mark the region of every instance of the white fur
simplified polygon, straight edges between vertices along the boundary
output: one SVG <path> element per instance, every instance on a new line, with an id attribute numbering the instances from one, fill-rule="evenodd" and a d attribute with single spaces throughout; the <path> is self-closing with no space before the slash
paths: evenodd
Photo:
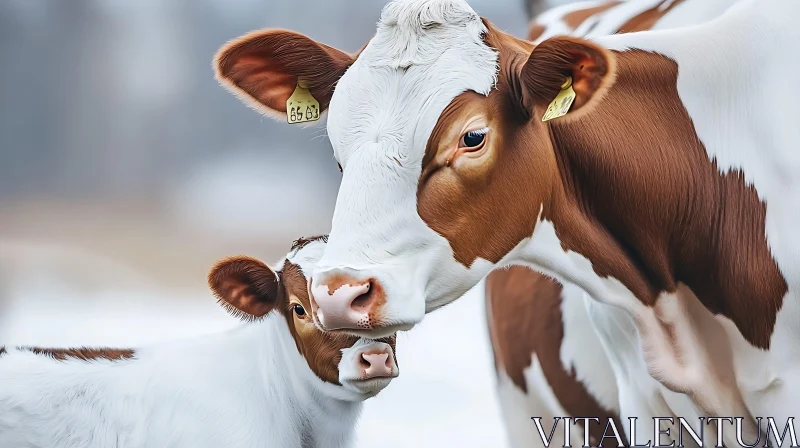
<path id="1" fill-rule="evenodd" d="M 389 347 L 385 344 L 363 339 L 343 351 L 339 367 L 340 386 L 325 382 L 315 375 L 299 352 L 283 315 L 272 313 L 261 321 L 247 324 L 225 333 L 161 345 L 136 349 L 134 358 L 116 361 L 98 360 L 89 362 L 73 359 L 62 361 L 9 347 L 8 353 L 0 356 L 0 447 L 104 448 L 111 446 L 213 448 L 236 447 L 345 447 L 351 445 L 355 426 L 363 401 L 388 385 L 390 378 L 359 382 L 357 357 L 365 350 Z M 307 270 L 324 242 L 314 242 L 289 257 L 301 260 Z"/>
<path id="2" fill-rule="evenodd" d="M 470 270 L 453 262 L 448 242 L 425 224 L 417 213 L 416 187 L 426 142 L 440 114 L 454 97 L 468 90 L 487 95 L 495 84 L 497 73 L 497 54 L 481 40 L 485 28 L 478 15 L 462 0 L 397 0 L 385 6 L 375 36 L 337 84 L 329 109 L 328 132 L 336 156 L 344 171 L 332 223 L 331 237 L 316 272 L 321 273 L 335 267 L 370 268 L 372 276 L 379 280 L 388 296 L 413 296 L 413 300 L 388 302 L 383 311 L 388 316 L 398 316 L 397 324 L 417 323 L 426 313 L 425 295 L 435 298 L 427 310 L 460 297 L 469 287 L 454 291 L 451 275 L 470 277 L 471 287 L 489 271 L 487 266 Z M 435 247 L 442 258 L 430 258 L 430 249 Z M 445 275 L 431 275 L 442 268 Z"/>
<path id="3" fill-rule="evenodd" d="M 564 333 L 560 353 L 560 357 L 564 368 L 567 372 L 574 371 L 578 380 L 582 382 L 598 403 L 609 410 L 619 413 L 618 392 L 613 370 L 603 346 L 598 346 L 599 337 L 585 305 L 584 292 L 576 286 L 568 283 L 562 286 L 562 303 L 561 307 Z"/>

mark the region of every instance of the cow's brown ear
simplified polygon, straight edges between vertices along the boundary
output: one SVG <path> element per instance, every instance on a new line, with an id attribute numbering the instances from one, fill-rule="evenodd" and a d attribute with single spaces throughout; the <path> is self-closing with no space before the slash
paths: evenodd
<path id="1" fill-rule="evenodd" d="M 282 301 L 279 275 L 262 262 L 249 257 L 239 256 L 225 259 L 218 262 L 212 269 L 208 277 L 208 282 L 212 291 L 222 305 L 235 316 L 246 320 L 250 320 L 262 317 L 278 306 Z"/>
<path id="2" fill-rule="evenodd" d="M 568 37 L 556 37 L 545 40 L 535 47 L 521 71 L 520 76 L 524 92 L 524 106 L 536 116 L 541 117 L 548 106 L 560 93 L 567 80 L 571 79 L 571 87 L 576 95 L 569 111 L 574 111 L 586 105 L 600 92 L 612 82 L 614 70 L 614 58 L 610 51 L 584 39 Z"/>
<path id="3" fill-rule="evenodd" d="M 344 52 L 317 42 L 301 34 L 284 30 L 270 29 L 248 33 L 229 42 L 218 50 L 213 63 L 217 79 L 222 85 L 258 111 L 275 118 L 286 118 L 286 102 L 293 93 L 301 79 L 320 106 L 320 113 L 327 109 L 336 83 L 354 61 L 354 57 Z"/>

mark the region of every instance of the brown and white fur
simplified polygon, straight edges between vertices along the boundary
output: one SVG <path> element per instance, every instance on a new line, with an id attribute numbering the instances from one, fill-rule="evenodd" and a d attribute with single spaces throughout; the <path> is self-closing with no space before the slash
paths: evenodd
<path id="1" fill-rule="evenodd" d="M 541 446 L 542 441 L 537 429 L 526 416 L 540 416 L 547 432 L 553 425 L 554 417 L 598 416 L 604 422 L 615 417 L 622 436 L 631 436 L 627 419 L 619 420 L 620 412 L 626 417 L 638 417 L 638 433 L 653 434 L 652 417 L 684 416 L 697 431 L 694 407 L 688 397 L 673 393 L 649 376 L 644 360 L 639 352 L 634 323 L 628 315 L 615 307 L 594 302 L 579 288 L 570 284 L 564 285 L 527 268 L 516 266 L 508 270 L 496 270 L 488 276 L 486 284 L 487 313 L 498 376 L 498 392 L 511 445 L 515 447 Z M 699 23 L 723 12 L 735 2 L 731 0 L 628 0 L 577 2 L 548 10 L 531 22 L 529 39 L 538 42 L 560 34 L 585 37 Z M 592 440 L 599 441 L 605 429 L 603 424 L 589 424 Z M 576 424 L 571 433 L 574 446 L 583 442 L 583 427 Z M 661 427 L 681 431 L 680 425 L 663 422 Z M 563 433 L 556 430 L 554 444 L 562 445 Z M 609 446 L 616 446 L 617 439 L 607 438 L 602 441 Z M 630 405 L 637 402 L 649 405 Z M 713 436 L 706 441 L 713 443 Z"/>
<path id="2" fill-rule="evenodd" d="M 161 345 L 134 349 L 80 349 L 0 348 L 0 447 L 26 447 L 103 448 L 111 446 L 213 448 L 236 447 L 351 447 L 354 429 L 363 401 L 381 391 L 399 373 L 395 357 L 393 336 L 383 340 L 369 340 L 350 336 L 326 334 L 316 329 L 310 317 L 306 274 L 313 268 L 325 244 L 321 238 L 299 241 L 278 268 L 272 269 L 256 259 L 238 256 L 220 261 L 209 274 L 209 284 L 221 304 L 248 323 L 225 333 Z"/>
<path id="3" fill-rule="evenodd" d="M 356 57 L 295 33 L 276 29 L 250 34 L 222 48 L 217 61 L 218 76 L 262 111 L 285 115 L 285 103 L 300 77 L 328 113 L 327 128 L 335 157 L 344 170 L 328 244 L 311 278 L 311 306 L 315 321 L 324 329 L 375 338 L 415 326 L 428 313 L 462 296 L 493 269 L 520 263 L 585 290 L 596 303 L 614 306 L 628 314 L 634 325 L 624 333 L 639 338 L 638 349 L 650 376 L 672 392 L 688 396 L 703 416 L 742 417 L 745 440 L 751 443 L 761 434 L 755 416 L 772 416 L 785 423 L 800 400 L 800 350 L 800 241 L 795 230 L 800 219 L 800 159 L 796 150 L 800 135 L 796 122 L 800 91 L 786 77 L 800 70 L 800 61 L 783 50 L 800 46 L 800 3 L 777 0 L 742 0 L 719 17 L 697 26 L 598 37 L 593 40 L 556 36 L 537 45 L 506 35 L 476 14 L 464 0 L 393 0 L 384 9 L 375 35 Z M 544 123 L 541 117 L 569 77 L 576 97 L 567 115 Z M 730 430 L 723 443 L 737 443 Z"/>

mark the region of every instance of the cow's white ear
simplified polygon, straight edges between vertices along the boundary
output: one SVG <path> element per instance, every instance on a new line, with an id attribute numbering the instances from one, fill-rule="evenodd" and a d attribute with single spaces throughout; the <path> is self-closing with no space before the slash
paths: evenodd
<path id="1" fill-rule="evenodd" d="M 318 103 L 321 113 L 327 109 L 337 82 L 354 60 L 354 56 L 317 42 L 307 36 L 286 30 L 271 29 L 248 33 L 227 43 L 216 53 L 213 64 L 217 78 L 222 85 L 260 113 L 285 120 L 287 112 L 286 103 L 297 87 L 299 80 Z"/>
<path id="2" fill-rule="evenodd" d="M 571 104 L 566 108 L 572 111 L 579 109 L 599 97 L 601 92 L 613 83 L 615 59 L 611 52 L 587 40 L 570 37 L 556 37 L 545 40 L 534 48 L 519 74 L 523 92 L 524 107 L 533 115 L 540 118 L 557 97 L 562 98 L 567 94 L 561 90 L 572 89 L 569 93 Z"/>
<path id="3" fill-rule="evenodd" d="M 249 257 L 239 256 L 225 259 L 218 262 L 211 270 L 208 277 L 208 283 L 212 291 L 222 305 L 233 315 L 245 320 L 250 320 L 262 317 L 277 307 L 282 301 L 282 289 L 280 283 L 280 276 L 261 261 Z"/>

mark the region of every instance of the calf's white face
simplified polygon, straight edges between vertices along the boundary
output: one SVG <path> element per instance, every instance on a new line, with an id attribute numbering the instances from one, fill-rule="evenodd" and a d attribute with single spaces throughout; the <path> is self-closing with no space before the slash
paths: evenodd
<path id="1" fill-rule="evenodd" d="M 209 285 L 222 304 L 233 314 L 246 320 L 260 318 L 270 313 L 280 313 L 285 319 L 296 346 L 312 371 L 326 387 L 344 389 L 346 393 L 332 392 L 338 396 L 359 400 L 376 394 L 388 385 L 399 373 L 395 355 L 395 335 L 377 341 L 341 334 L 323 333 L 311 321 L 309 299 L 306 287 L 308 280 L 304 273 L 313 269 L 325 246 L 323 237 L 305 240 L 298 240 L 279 270 L 273 270 L 260 261 L 247 257 L 233 257 L 220 261 L 209 274 Z"/>
<path id="2" fill-rule="evenodd" d="M 284 30 L 269 30 L 249 34 L 222 47 L 216 58 L 217 77 L 224 85 L 263 113 L 285 117 L 287 100 L 301 79 L 324 111 L 329 109 L 328 134 L 343 175 L 335 209 L 329 242 L 312 276 L 310 305 L 317 325 L 325 330 L 377 337 L 408 329 L 423 319 L 425 313 L 458 298 L 488 273 L 494 264 L 521 241 L 520 230 L 529 237 L 548 186 L 546 177 L 524 185 L 514 178 L 520 166 L 537 166 L 540 173 L 555 172 L 551 146 L 542 123 L 527 125 L 529 117 L 552 101 L 568 73 L 573 76 L 578 108 L 598 86 L 605 69 L 592 71 L 603 58 L 594 46 L 576 41 L 562 41 L 543 48 L 536 62 L 525 64 L 534 47 L 493 29 L 462 0 L 396 0 L 385 6 L 375 35 L 356 57 Z M 496 220 L 500 205 L 504 193 L 524 193 L 533 205 L 510 213 L 525 214 L 525 223 L 518 219 Z M 524 79 L 540 79 L 537 93 L 523 92 Z M 492 239 L 494 250 L 488 255 L 470 248 Z M 526 152 L 506 149 L 523 140 L 534 146 Z M 492 236 L 487 225 L 517 226 Z"/>

